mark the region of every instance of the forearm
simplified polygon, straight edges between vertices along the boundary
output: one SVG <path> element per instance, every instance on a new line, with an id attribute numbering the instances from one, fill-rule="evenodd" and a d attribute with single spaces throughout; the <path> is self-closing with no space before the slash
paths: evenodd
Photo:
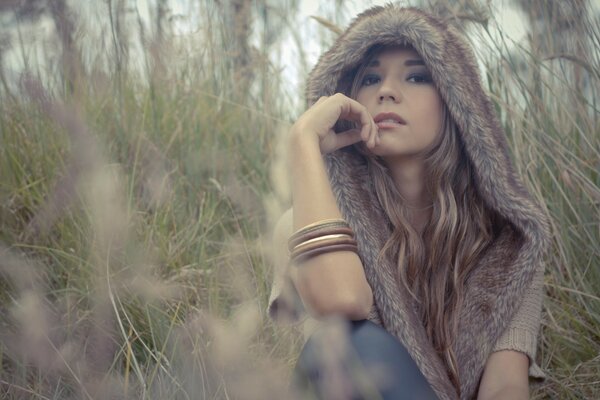
<path id="1" fill-rule="evenodd" d="M 478 400 L 528 400 L 529 398 L 528 388 L 521 386 L 506 386 L 490 395 L 481 394 L 478 396 Z"/>
<path id="2" fill-rule="evenodd" d="M 321 316 L 332 313 L 342 313 L 353 319 L 365 319 L 372 304 L 372 293 L 366 279 L 361 261 L 356 253 L 349 251 L 336 251 L 319 255 L 300 262 L 294 269 L 294 278 L 299 294 L 314 316 Z M 331 188 L 317 140 L 313 140 L 292 135 L 290 142 L 290 163 L 292 184 L 293 232 L 318 220 L 342 217 Z"/>
<path id="3" fill-rule="evenodd" d="M 318 220 L 330 218 L 342 218 L 329 182 L 324 163 L 318 144 L 315 140 L 301 138 L 297 135 L 290 138 L 290 161 L 292 184 L 293 223 L 294 231 Z"/>

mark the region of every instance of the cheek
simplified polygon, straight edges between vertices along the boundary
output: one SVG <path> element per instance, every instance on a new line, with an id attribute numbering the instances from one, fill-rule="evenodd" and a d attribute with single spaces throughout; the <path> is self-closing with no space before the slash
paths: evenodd
<path id="1" fill-rule="evenodd" d="M 369 94 L 367 90 L 363 89 L 356 94 L 356 101 L 366 107 L 368 104 Z"/>
<path id="2" fill-rule="evenodd" d="M 366 105 L 363 98 L 359 95 L 358 94 L 355 98 L 356 101 L 362 105 L 366 107 Z"/>

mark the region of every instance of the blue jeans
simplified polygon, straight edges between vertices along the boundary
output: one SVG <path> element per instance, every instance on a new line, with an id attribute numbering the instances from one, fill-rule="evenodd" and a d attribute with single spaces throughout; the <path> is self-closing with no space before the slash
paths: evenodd
<path id="1" fill-rule="evenodd" d="M 355 400 L 378 399 L 389 400 L 415 399 L 424 400 L 438 398 L 403 345 L 392 335 L 381 327 L 368 320 L 360 321 L 348 321 L 350 325 L 349 336 L 321 329 L 318 335 L 313 334 L 304 345 L 293 373 L 292 382 L 294 388 L 310 398 L 325 399 L 348 399 Z"/>

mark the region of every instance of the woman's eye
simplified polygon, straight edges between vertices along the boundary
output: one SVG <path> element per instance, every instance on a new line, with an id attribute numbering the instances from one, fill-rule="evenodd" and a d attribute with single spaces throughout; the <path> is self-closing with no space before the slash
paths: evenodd
<path id="1" fill-rule="evenodd" d="M 372 85 L 378 82 L 379 82 L 379 76 L 371 74 L 367 75 L 366 74 L 362 81 L 362 85 L 365 86 L 367 86 Z"/>
<path id="2" fill-rule="evenodd" d="M 412 82 L 419 83 L 431 83 L 432 79 L 430 75 L 428 74 L 414 74 L 409 76 L 407 80 Z"/>

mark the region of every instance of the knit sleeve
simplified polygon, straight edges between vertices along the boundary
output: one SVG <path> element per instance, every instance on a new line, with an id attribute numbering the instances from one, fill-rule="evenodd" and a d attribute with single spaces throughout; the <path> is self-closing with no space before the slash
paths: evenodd
<path id="1" fill-rule="evenodd" d="M 540 326 L 543 295 L 543 287 L 544 265 L 541 262 L 536 271 L 532 282 L 525 294 L 522 302 L 519 308 L 508 327 L 497 341 L 495 346 L 492 351 L 509 350 L 515 350 L 525 353 L 529 359 L 529 377 L 534 379 L 532 383 L 540 383 L 544 381 L 546 377 L 544 372 L 535 361 L 538 332 Z"/>
<path id="2" fill-rule="evenodd" d="M 301 299 L 297 292 L 291 279 L 288 273 L 281 272 L 279 276 L 274 276 L 268 301 L 267 308 L 267 314 L 274 322 L 283 324 L 300 322 L 307 315 Z"/>
<path id="3" fill-rule="evenodd" d="M 293 283 L 292 277 L 293 271 L 290 266 L 289 256 L 289 252 L 287 248 L 287 240 L 292 234 L 292 213 L 291 209 L 284 213 L 277 223 L 274 229 L 269 248 L 270 252 L 270 262 L 273 268 L 272 283 L 269 297 L 267 305 L 267 315 L 275 322 L 281 324 L 288 324 L 302 321 L 307 315 L 302 301 Z"/>

